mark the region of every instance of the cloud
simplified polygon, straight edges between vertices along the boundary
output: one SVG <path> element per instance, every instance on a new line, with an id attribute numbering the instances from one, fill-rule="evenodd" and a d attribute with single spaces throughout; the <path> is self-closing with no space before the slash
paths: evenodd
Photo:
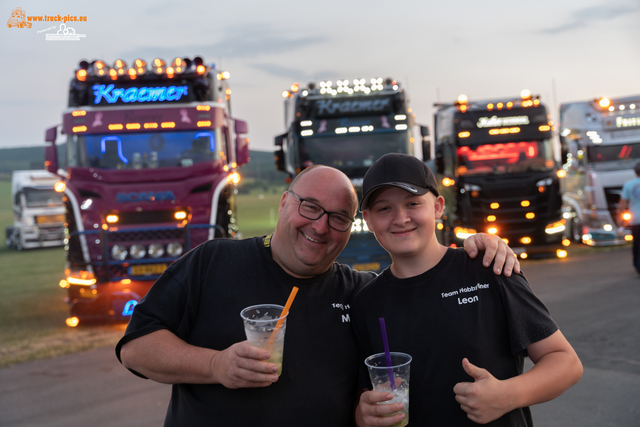
<path id="1" fill-rule="evenodd" d="M 138 57 L 151 52 L 156 56 L 165 56 L 165 60 L 176 55 L 176 52 L 192 52 L 196 55 L 202 55 L 207 58 L 223 58 L 227 59 L 248 58 L 254 59 L 263 56 L 290 52 L 328 41 L 325 37 L 304 36 L 300 37 L 290 34 L 266 24 L 247 24 L 240 27 L 229 28 L 211 44 L 183 44 L 170 48 L 166 46 L 153 46 L 141 47 L 129 52 L 123 52 L 125 57 Z"/>
<path id="2" fill-rule="evenodd" d="M 311 78 L 308 74 L 301 70 L 292 68 L 284 67 L 276 64 L 268 63 L 256 63 L 249 65 L 254 69 L 265 72 L 273 76 L 280 77 L 290 80 L 307 80 Z"/>
<path id="3" fill-rule="evenodd" d="M 596 6 L 574 11 L 566 23 L 558 26 L 541 30 L 540 33 L 547 34 L 557 34 L 587 27 L 594 23 L 612 20 L 620 16 L 636 12 L 638 8 L 634 6 L 618 6 L 604 5 L 602 6 Z"/>
<path id="4" fill-rule="evenodd" d="M 244 28 L 230 31 L 219 41 L 209 47 L 212 50 L 219 56 L 228 58 L 249 57 L 255 57 L 267 54 L 276 54 L 283 53 L 321 43 L 328 39 L 320 37 L 297 37 L 288 35 L 284 36 L 276 29 L 272 28 L 265 24 L 251 26 Z"/>

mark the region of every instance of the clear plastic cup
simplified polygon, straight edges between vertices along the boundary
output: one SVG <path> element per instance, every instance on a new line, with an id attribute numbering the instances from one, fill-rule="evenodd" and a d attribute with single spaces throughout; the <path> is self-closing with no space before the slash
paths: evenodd
<path id="1" fill-rule="evenodd" d="M 393 425 L 399 427 L 406 426 L 409 421 L 409 390 L 410 368 L 411 356 L 405 353 L 391 352 L 391 366 L 388 366 L 385 353 L 379 353 L 368 357 L 365 361 L 373 388 L 373 391 L 391 393 L 394 399 L 383 402 L 379 404 L 403 403 L 405 408 L 401 411 L 405 416 L 404 420 Z M 395 387 L 391 387 L 390 373 L 391 371 L 394 381 Z"/>
<path id="2" fill-rule="evenodd" d="M 242 310 L 240 314 L 244 323 L 245 333 L 249 344 L 256 347 L 267 350 L 272 355 L 267 361 L 278 365 L 277 375 L 281 374 L 282 369 L 284 341 L 286 328 L 286 319 L 287 315 L 281 316 L 284 307 L 279 305 L 271 304 L 262 304 L 248 307 Z M 272 335 L 281 317 L 284 320 L 272 340 Z"/>

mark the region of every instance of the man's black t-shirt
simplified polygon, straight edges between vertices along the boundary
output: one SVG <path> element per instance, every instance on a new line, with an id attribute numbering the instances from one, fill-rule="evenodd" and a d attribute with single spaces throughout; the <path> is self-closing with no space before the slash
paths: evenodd
<path id="1" fill-rule="evenodd" d="M 475 426 L 456 400 L 453 388 L 457 383 L 475 381 L 463 370 L 462 361 L 466 356 L 473 365 L 486 369 L 497 379 L 506 379 L 521 374 L 527 346 L 553 334 L 558 328 L 544 305 L 533 293 L 523 275 L 515 274 L 510 277 L 496 276 L 490 268 L 482 267 L 482 256 L 471 260 L 462 249 L 455 250 L 450 248 L 437 265 L 420 276 L 399 280 L 387 269 L 355 295 L 352 306 L 352 321 L 360 353 L 359 387 L 372 389 L 364 362 L 364 357 L 384 351 L 378 318 L 384 318 L 391 351 L 403 352 L 413 356 L 410 368 L 410 383 L 409 424 L 423 426 Z M 521 408 L 505 415 L 488 425 L 503 426 L 532 426 L 529 408 Z"/>
<path id="2" fill-rule="evenodd" d="M 126 332 L 115 350 L 119 358 L 122 344 L 160 329 L 168 329 L 187 342 L 197 346 L 221 350 L 246 339 L 240 313 L 247 306 L 268 303 L 284 305 L 294 285 L 300 288 L 287 318 L 282 375 L 277 382 L 265 388 L 228 389 L 221 385 L 174 384 L 165 424 L 169 426 L 351 426 L 356 391 L 358 367 L 357 352 L 351 329 L 349 303 L 354 292 L 374 277 L 374 273 L 359 273 L 335 262 L 325 274 L 308 279 L 297 279 L 285 273 L 272 257 L 262 238 L 239 240 L 220 239 L 204 243 L 171 265 L 136 307 Z"/>

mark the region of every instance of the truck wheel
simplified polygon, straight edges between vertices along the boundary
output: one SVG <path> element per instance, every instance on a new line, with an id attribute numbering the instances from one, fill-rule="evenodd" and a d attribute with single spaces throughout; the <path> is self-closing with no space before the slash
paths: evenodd
<path id="1" fill-rule="evenodd" d="M 14 242 L 14 246 L 18 251 L 22 251 L 23 250 L 23 246 L 21 242 L 21 236 L 20 229 L 18 228 L 13 231 L 12 238 Z"/>
<path id="2" fill-rule="evenodd" d="M 572 216 L 571 223 L 571 237 L 574 243 L 582 243 L 582 224 L 579 218 L 575 212 L 574 211 Z"/>
<path id="3" fill-rule="evenodd" d="M 13 227 L 6 227 L 5 232 L 6 238 L 5 243 L 7 248 L 11 249 L 15 249 L 14 248 L 12 237 L 14 231 Z"/>

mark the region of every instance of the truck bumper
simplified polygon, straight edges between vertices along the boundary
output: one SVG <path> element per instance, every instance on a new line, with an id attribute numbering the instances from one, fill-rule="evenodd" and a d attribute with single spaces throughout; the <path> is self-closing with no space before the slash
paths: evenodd
<path id="1" fill-rule="evenodd" d="M 154 282 L 153 280 L 135 281 L 124 280 L 112 282 L 99 282 L 90 286 L 70 285 L 68 292 L 68 302 L 70 309 L 70 316 L 78 318 L 80 324 L 114 322 L 128 322 L 134 308 L 145 294 L 149 291 Z"/>
<path id="2" fill-rule="evenodd" d="M 631 236 L 631 230 L 623 227 L 615 228 L 614 226 L 613 230 L 607 231 L 609 230 L 590 228 L 586 228 L 586 232 L 583 236 L 582 242 L 587 245 L 592 246 L 607 246 L 622 245 L 627 243 L 630 241 L 627 236 Z"/>

